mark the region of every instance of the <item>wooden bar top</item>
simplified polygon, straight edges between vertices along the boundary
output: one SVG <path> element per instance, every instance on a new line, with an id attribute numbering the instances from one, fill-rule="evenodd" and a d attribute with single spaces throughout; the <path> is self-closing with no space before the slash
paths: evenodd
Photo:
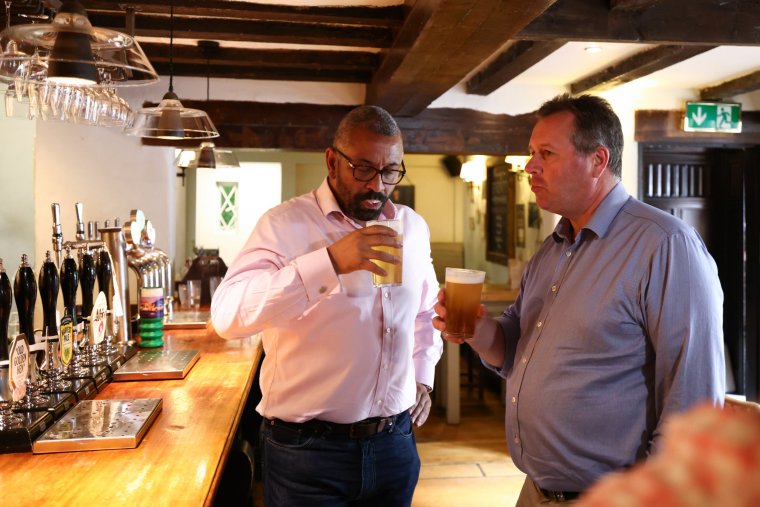
<path id="1" fill-rule="evenodd" d="M 261 353 L 258 337 L 227 341 L 211 336 L 205 330 L 171 330 L 164 333 L 164 348 L 170 350 L 200 350 L 200 358 L 183 380 L 110 382 L 95 399 L 163 398 L 163 409 L 136 449 L 74 452 L 36 455 L 25 453 L 0 455 L 0 495 L 3 505 L 88 506 L 194 506 L 211 504 L 242 413 Z"/>

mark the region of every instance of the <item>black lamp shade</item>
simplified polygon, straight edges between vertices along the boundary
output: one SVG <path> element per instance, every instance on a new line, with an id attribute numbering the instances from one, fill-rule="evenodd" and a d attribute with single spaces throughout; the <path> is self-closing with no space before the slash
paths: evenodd
<path id="1" fill-rule="evenodd" d="M 64 31 L 58 31 L 53 49 L 50 56 L 48 71 L 48 78 L 58 82 L 78 82 L 85 81 L 93 84 L 98 82 L 98 74 L 95 64 L 89 35 L 85 33 Z"/>
<path id="2" fill-rule="evenodd" d="M 216 159 L 214 151 L 214 147 L 213 143 L 202 143 L 199 152 L 198 158 L 197 167 L 202 168 L 207 168 L 216 169 Z"/>

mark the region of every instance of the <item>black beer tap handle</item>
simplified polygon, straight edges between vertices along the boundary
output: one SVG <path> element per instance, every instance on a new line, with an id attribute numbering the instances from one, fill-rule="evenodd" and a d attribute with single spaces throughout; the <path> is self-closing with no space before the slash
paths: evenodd
<path id="1" fill-rule="evenodd" d="M 112 303 L 109 297 L 109 287 L 111 286 L 113 273 L 110 259 L 108 251 L 104 248 L 99 251 L 99 258 L 97 274 L 98 284 L 98 289 L 106 295 L 107 303 L 107 307 L 110 311 Z"/>
<path id="2" fill-rule="evenodd" d="M 79 274 L 77 268 L 77 264 L 75 259 L 71 257 L 69 249 L 62 263 L 60 274 L 60 281 L 64 305 L 65 314 L 70 316 L 72 320 L 72 325 L 77 326 L 76 309 L 76 295 L 79 283 Z"/>
<path id="3" fill-rule="evenodd" d="M 9 320 L 12 304 L 12 290 L 10 281 L 5 271 L 2 260 L 0 258 L 0 360 L 7 360 L 9 356 L 8 329 Z"/>
<path id="4" fill-rule="evenodd" d="M 21 263 L 15 277 L 13 291 L 19 318 L 19 331 L 25 335 L 29 344 L 35 344 L 33 321 L 34 323 L 34 312 L 37 295 L 37 285 L 33 271 L 31 267 L 28 263 L 28 258 L 26 254 L 22 254 Z"/>
<path id="5" fill-rule="evenodd" d="M 79 273 L 82 298 L 82 319 L 89 318 L 93 305 L 93 291 L 96 279 L 96 269 L 94 257 L 89 251 L 85 251 L 82 256 Z"/>
<path id="6" fill-rule="evenodd" d="M 46 251 L 46 258 L 39 272 L 39 288 L 43 312 L 43 336 L 58 336 L 58 324 L 56 316 L 56 310 L 58 297 L 60 289 L 60 282 L 57 268 L 55 264 L 52 260 L 50 251 Z"/>

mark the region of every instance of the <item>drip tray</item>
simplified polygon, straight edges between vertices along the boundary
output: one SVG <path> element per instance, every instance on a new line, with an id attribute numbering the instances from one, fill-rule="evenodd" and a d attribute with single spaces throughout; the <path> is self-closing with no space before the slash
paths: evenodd
<path id="1" fill-rule="evenodd" d="M 85 400 L 80 402 L 39 437 L 32 446 L 33 453 L 37 454 L 96 450 L 136 448 L 155 419 L 162 409 L 162 398 L 144 398 L 142 399 L 112 400 Z"/>
<path id="2" fill-rule="evenodd" d="M 113 372 L 113 381 L 183 379 L 199 358 L 199 350 L 180 350 L 176 351 L 166 350 L 144 350 L 139 352 Z"/>

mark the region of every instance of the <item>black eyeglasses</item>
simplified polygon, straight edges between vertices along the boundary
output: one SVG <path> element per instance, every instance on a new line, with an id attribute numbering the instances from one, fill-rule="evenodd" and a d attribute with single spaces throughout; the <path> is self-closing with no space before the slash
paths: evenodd
<path id="1" fill-rule="evenodd" d="M 406 172 L 405 166 L 403 160 L 401 162 L 401 170 L 387 168 L 378 169 L 372 166 L 356 164 L 346 155 L 340 150 L 333 146 L 332 149 L 344 158 L 352 169 L 354 178 L 359 181 L 365 182 L 371 181 L 380 173 L 382 183 L 390 185 L 396 185 L 402 180 Z"/>

